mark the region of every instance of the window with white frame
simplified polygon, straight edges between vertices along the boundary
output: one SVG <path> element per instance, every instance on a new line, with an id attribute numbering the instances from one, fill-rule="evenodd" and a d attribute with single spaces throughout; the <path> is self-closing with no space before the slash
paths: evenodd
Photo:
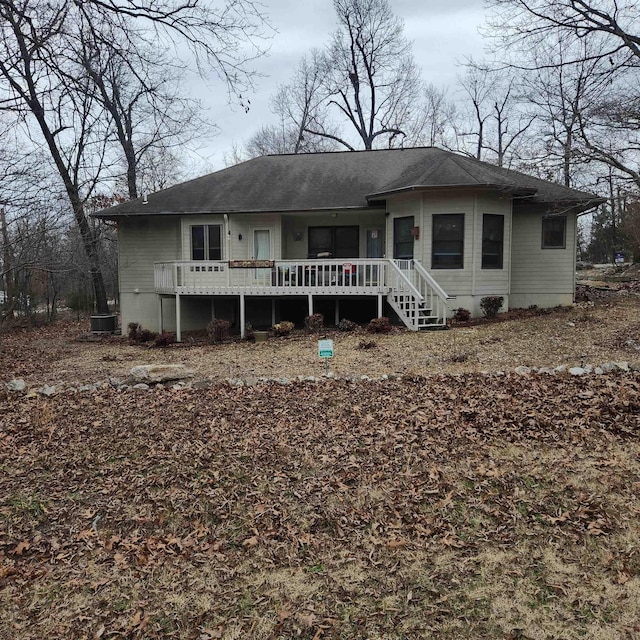
<path id="1" fill-rule="evenodd" d="M 195 261 L 198 260 L 222 260 L 222 243 L 221 245 L 222 234 L 221 225 L 191 225 L 191 259 Z"/>

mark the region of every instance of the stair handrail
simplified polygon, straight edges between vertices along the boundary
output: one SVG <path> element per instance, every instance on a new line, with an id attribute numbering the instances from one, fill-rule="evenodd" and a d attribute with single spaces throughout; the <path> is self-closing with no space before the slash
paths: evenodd
<path id="1" fill-rule="evenodd" d="M 424 297 L 411 281 L 407 277 L 397 265 L 394 260 L 389 260 L 391 267 L 404 283 L 415 298 L 421 302 L 424 301 Z"/>
<path id="2" fill-rule="evenodd" d="M 452 299 L 452 296 L 449 296 L 435 280 L 424 267 L 421 263 L 414 259 L 413 264 L 415 269 L 419 274 L 435 292 L 442 300 L 444 303 L 447 300 Z"/>

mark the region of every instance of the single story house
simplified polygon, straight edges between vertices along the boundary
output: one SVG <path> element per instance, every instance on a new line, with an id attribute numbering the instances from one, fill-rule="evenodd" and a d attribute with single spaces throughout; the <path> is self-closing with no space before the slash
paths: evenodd
<path id="1" fill-rule="evenodd" d="M 134 321 L 153 331 L 183 331 L 204 328 L 212 317 L 232 318 L 242 333 L 247 321 L 272 323 L 293 314 L 293 300 L 309 314 L 321 308 L 330 321 L 347 316 L 345 309 L 369 309 L 371 318 L 389 313 L 389 306 L 411 330 L 442 326 L 457 307 L 465 308 L 479 316 L 481 298 L 492 295 L 504 297 L 503 309 L 532 306 L 547 307 L 572 304 L 574 295 L 577 216 L 603 201 L 593 195 L 437 148 L 410 148 L 365 151 L 263 156 L 104 210 L 95 215 L 117 223 L 119 243 L 119 279 L 122 326 Z"/>

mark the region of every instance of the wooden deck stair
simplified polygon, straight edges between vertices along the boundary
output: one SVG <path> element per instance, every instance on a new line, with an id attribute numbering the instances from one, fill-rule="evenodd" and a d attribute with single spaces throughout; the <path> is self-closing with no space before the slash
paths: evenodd
<path id="1" fill-rule="evenodd" d="M 440 318 L 432 313 L 432 310 L 427 307 L 424 301 L 417 300 L 415 297 L 391 291 L 387 298 L 390 305 L 402 320 L 408 328 L 416 330 L 431 330 L 441 328 L 447 325 L 445 319 Z"/>
<path id="2" fill-rule="evenodd" d="M 440 287 L 420 263 L 414 260 L 392 261 L 392 278 L 391 287 L 387 297 L 387 301 L 407 327 L 414 331 L 432 330 L 446 327 L 447 315 L 447 301 L 452 299 Z"/>

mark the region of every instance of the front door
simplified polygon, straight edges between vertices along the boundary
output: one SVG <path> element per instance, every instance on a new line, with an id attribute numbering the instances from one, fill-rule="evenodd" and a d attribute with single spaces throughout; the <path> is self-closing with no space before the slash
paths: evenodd
<path id="1" fill-rule="evenodd" d="M 393 256 L 395 260 L 412 260 L 414 256 L 414 237 L 411 232 L 414 226 L 414 216 L 407 216 L 405 217 L 394 218 L 393 237 Z"/>
<path id="2" fill-rule="evenodd" d="M 384 255 L 384 229 L 366 229 L 366 258 L 382 258 Z M 377 265 L 367 265 L 365 269 L 365 282 L 371 286 L 379 285 L 380 271 Z"/>
<path id="3" fill-rule="evenodd" d="M 367 229 L 366 234 L 366 258 L 382 258 L 384 254 L 384 229 Z"/>
<path id="4" fill-rule="evenodd" d="M 253 260 L 267 260 L 271 259 L 271 254 L 270 229 L 254 229 L 253 236 Z M 255 270 L 255 274 L 256 280 L 261 281 L 265 280 L 265 283 L 270 283 L 270 278 L 271 270 L 267 268 L 260 268 Z"/>

